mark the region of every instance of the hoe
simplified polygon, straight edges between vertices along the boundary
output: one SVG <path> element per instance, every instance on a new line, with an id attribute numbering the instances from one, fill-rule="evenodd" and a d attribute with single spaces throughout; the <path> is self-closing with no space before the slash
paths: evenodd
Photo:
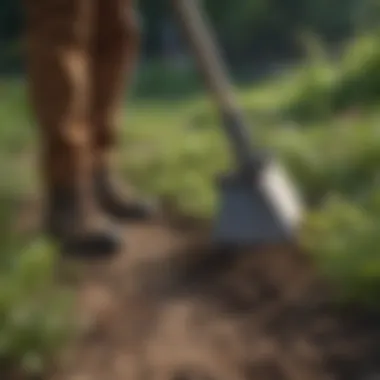
<path id="1" fill-rule="evenodd" d="M 236 163 L 234 171 L 223 177 L 219 182 L 219 210 L 214 224 L 212 237 L 215 243 L 233 247 L 238 246 L 272 244 L 295 243 L 303 214 L 303 203 L 295 187 L 285 171 L 272 155 L 257 146 L 253 146 L 248 132 L 249 128 L 234 96 L 231 84 L 216 45 L 216 41 L 203 13 L 196 0 L 172 0 L 175 11 L 185 35 L 195 57 L 197 65 L 216 104 L 220 114 L 223 128 L 231 147 Z"/>

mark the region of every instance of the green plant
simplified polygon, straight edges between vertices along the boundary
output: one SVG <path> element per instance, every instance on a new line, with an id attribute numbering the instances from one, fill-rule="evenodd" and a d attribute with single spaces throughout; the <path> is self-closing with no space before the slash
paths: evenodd
<path id="1" fill-rule="evenodd" d="M 330 196 L 319 210 L 311 214 L 306 224 L 305 231 L 305 246 L 313 253 L 320 270 L 335 286 L 336 295 L 339 302 L 359 302 L 367 306 L 379 308 L 380 272 L 380 227 L 379 223 L 380 217 L 380 211 L 378 203 L 376 211 L 357 202 L 350 201 L 338 196 Z M 372 191 L 374 196 L 379 200 L 379 190 L 374 187 Z"/>
<path id="2" fill-rule="evenodd" d="M 54 250 L 43 241 L 35 241 L 22 250 L 17 249 L 13 251 L 2 252 L 2 260 L 3 264 L 0 279 L 0 361 L 3 365 L 5 371 L 10 371 L 22 368 L 26 375 L 32 375 L 41 374 L 52 362 L 56 355 L 73 332 L 73 321 L 70 314 L 70 307 L 71 297 L 66 291 L 56 286 L 54 276 Z"/>
<path id="3" fill-rule="evenodd" d="M 283 113 L 288 117 L 303 121 L 321 119 L 325 120 L 332 116 L 352 109 L 365 108 L 375 105 L 380 101 L 380 55 L 379 32 L 373 31 L 358 37 L 345 48 L 342 58 L 333 64 L 324 58 L 324 54 L 314 48 L 312 44 L 310 58 L 303 67 L 298 81 L 293 85 L 297 89 L 283 108 Z"/>

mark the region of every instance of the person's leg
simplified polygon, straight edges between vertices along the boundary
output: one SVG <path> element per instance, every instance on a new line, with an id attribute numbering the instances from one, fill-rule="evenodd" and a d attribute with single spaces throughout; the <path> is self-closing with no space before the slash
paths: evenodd
<path id="1" fill-rule="evenodd" d="M 111 180 L 111 169 L 114 151 L 117 144 L 117 137 L 118 127 L 122 118 L 124 95 L 130 84 L 138 58 L 140 43 L 140 33 L 137 16 L 133 0 L 94 0 L 97 6 L 95 35 L 92 52 L 92 74 L 93 94 L 91 110 L 92 118 L 92 124 L 94 128 L 94 183 L 97 196 L 99 202 L 105 212 L 114 216 L 129 219 L 142 219 L 150 216 L 152 210 L 147 204 L 122 197 L 119 191 Z"/>
<path id="2" fill-rule="evenodd" d="M 90 140 L 89 115 L 88 108 L 89 96 L 88 47 L 91 39 L 93 19 L 92 9 L 94 0 L 25 0 L 27 24 L 27 54 L 28 78 L 30 101 L 36 117 L 39 129 L 43 189 L 47 205 L 45 221 L 47 232 L 66 248 L 76 250 L 80 254 L 106 254 L 116 251 L 118 240 L 104 227 L 96 228 L 88 222 L 94 219 L 91 215 L 95 210 L 95 205 L 92 201 L 91 174 L 92 156 Z"/>

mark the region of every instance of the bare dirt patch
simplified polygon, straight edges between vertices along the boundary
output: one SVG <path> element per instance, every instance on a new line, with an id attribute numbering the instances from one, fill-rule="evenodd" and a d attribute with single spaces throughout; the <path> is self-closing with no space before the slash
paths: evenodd
<path id="1" fill-rule="evenodd" d="M 78 303 L 78 318 L 86 328 L 74 344 L 69 354 L 51 380 L 312 380 L 332 379 L 341 380 L 373 380 L 380 377 L 380 318 L 358 309 L 340 310 L 331 302 L 328 289 L 314 273 L 313 266 L 306 256 L 289 247 L 264 247 L 234 252 L 219 250 L 207 243 L 207 229 L 201 233 L 193 226 L 174 227 L 167 222 L 154 225 L 133 225 L 125 228 L 126 248 L 111 262 L 81 263 L 80 275 L 75 284 Z"/>

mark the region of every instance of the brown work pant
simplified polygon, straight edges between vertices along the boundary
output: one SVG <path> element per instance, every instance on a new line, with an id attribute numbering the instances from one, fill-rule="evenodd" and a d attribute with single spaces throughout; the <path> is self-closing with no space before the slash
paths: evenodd
<path id="1" fill-rule="evenodd" d="M 132 0 L 24 0 L 26 4 L 27 32 L 27 57 L 29 80 L 30 99 L 39 127 L 40 132 L 42 177 L 48 187 L 71 186 L 90 177 L 96 165 L 104 165 L 115 142 L 115 129 L 120 113 L 125 84 L 132 72 L 138 52 L 139 40 L 139 32 Z"/>

